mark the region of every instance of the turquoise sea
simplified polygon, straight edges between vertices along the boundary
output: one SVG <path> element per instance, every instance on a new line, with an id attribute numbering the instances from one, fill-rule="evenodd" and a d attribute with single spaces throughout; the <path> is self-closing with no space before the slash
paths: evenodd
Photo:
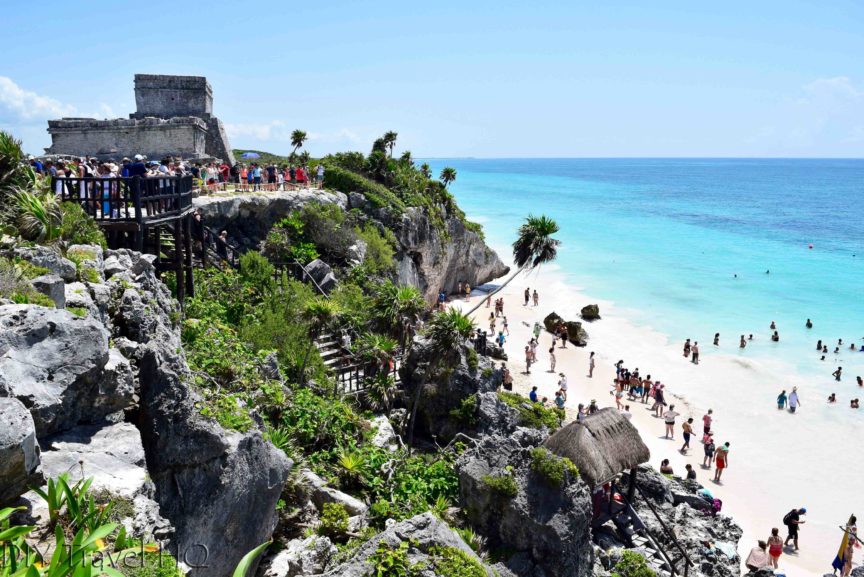
<path id="1" fill-rule="evenodd" d="M 740 335 L 753 333 L 755 340 L 741 355 L 770 357 L 782 361 L 799 377 L 804 376 L 821 391 L 840 391 L 830 375 L 837 366 L 844 366 L 843 387 L 853 388 L 856 374 L 864 376 L 864 352 L 849 352 L 849 344 L 864 345 L 864 160 L 732 159 L 437 159 L 429 161 L 436 175 L 444 165 L 456 168 L 459 176 L 450 188 L 469 217 L 482 223 L 489 243 L 496 248 L 510 246 L 520 221 L 529 213 L 544 213 L 560 222 L 562 246 L 557 263 L 573 285 L 598 298 L 609 300 L 633 322 L 664 332 L 673 341 L 698 340 L 707 355 L 715 332 L 721 333 L 721 346 L 727 354 L 735 352 Z M 814 348 L 818 338 L 830 347 L 824 362 Z M 770 321 L 777 322 L 781 342 L 770 343 Z M 839 356 L 832 353 L 840 337 L 844 343 Z M 813 329 L 805 329 L 806 318 L 812 319 Z M 785 375 L 777 375 L 778 388 Z"/>

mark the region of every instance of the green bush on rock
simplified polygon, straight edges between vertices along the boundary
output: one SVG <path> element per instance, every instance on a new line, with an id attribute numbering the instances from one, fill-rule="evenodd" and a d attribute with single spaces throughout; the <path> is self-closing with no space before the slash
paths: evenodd
<path id="1" fill-rule="evenodd" d="M 337 503 L 325 503 L 322 508 L 319 525 L 317 529 L 318 534 L 329 538 L 335 541 L 343 541 L 347 539 L 349 516 L 344 506 Z"/>
<path id="2" fill-rule="evenodd" d="M 645 558 L 641 555 L 632 551 L 626 550 L 622 552 L 621 558 L 612 570 L 612 577 L 656 577 L 656 572 L 649 567 Z"/>
<path id="3" fill-rule="evenodd" d="M 565 477 L 569 475 L 570 478 L 577 478 L 579 474 L 578 468 L 566 457 L 559 457 L 543 447 L 537 447 L 531 450 L 531 455 L 532 459 L 531 466 L 531 470 L 543 477 L 550 486 L 559 487 L 565 481 Z"/>
<path id="4" fill-rule="evenodd" d="M 557 429 L 563 421 L 564 417 L 564 411 L 556 407 L 552 408 L 545 407 L 539 403 L 533 403 L 519 394 L 500 390 L 497 394 L 499 399 L 510 407 L 514 408 L 519 412 L 520 424 L 530 427 L 537 428 L 544 426 L 552 430 Z"/>
<path id="5" fill-rule="evenodd" d="M 515 497 L 518 493 L 518 486 L 513 477 L 509 474 L 502 474 L 498 475 L 486 475 L 482 477 L 483 483 L 493 491 L 498 494 L 509 498 Z"/>

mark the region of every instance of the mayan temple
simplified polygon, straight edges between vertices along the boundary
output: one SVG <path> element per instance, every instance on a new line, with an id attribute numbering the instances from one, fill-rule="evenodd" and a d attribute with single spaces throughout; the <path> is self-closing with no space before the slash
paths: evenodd
<path id="1" fill-rule="evenodd" d="M 48 130 L 52 138 L 52 145 L 46 149 L 46 154 L 65 154 L 117 159 L 142 153 L 152 159 L 172 156 L 187 159 L 217 158 L 233 164 L 235 160 L 222 122 L 212 114 L 213 106 L 212 88 L 205 77 L 136 74 L 134 80 L 137 111 L 128 118 L 101 120 L 89 118 L 65 118 L 48 121 Z"/>

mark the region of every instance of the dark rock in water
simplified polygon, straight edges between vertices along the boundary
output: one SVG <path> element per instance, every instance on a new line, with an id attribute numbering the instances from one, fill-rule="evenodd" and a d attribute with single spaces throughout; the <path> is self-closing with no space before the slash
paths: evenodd
<path id="1" fill-rule="evenodd" d="M 563 320 L 558 314 L 553 311 L 548 315 L 544 318 L 543 323 L 546 331 L 550 332 L 555 333 L 558 326 Z"/>
<path id="2" fill-rule="evenodd" d="M 37 443 L 34 422 L 29 411 L 18 399 L 0 397 L 0 506 L 7 504 L 28 491 L 31 486 L 40 486 L 43 480 L 40 468 L 40 449 Z"/>
<path id="3" fill-rule="evenodd" d="M 568 337 L 569 341 L 577 346 L 582 347 L 586 346 L 588 336 L 586 331 L 582 327 L 582 323 L 575 321 L 568 321 L 565 323 L 568 333 Z"/>
<path id="4" fill-rule="evenodd" d="M 382 545 L 395 550 L 402 543 L 408 543 L 407 559 L 410 564 L 423 564 L 424 569 L 420 575 L 432 577 L 441 573 L 436 572 L 435 561 L 440 558 L 436 553 L 436 548 L 454 549 L 481 568 L 488 577 L 494 577 L 494 573 L 459 536 L 443 521 L 427 512 L 395 524 L 373 537 L 359 548 L 349 560 L 335 567 L 330 568 L 319 577 L 368 577 L 376 574 L 374 566 L 370 559 Z"/>
<path id="5" fill-rule="evenodd" d="M 592 321 L 600 319 L 599 308 L 598 304 L 589 304 L 581 309 L 581 316 L 584 320 L 588 321 Z"/>
<path id="6" fill-rule="evenodd" d="M 145 346 L 139 362 L 141 390 L 140 427 L 149 472 L 155 486 L 162 513 L 176 528 L 174 544 L 182 557 L 186 554 L 191 562 L 203 562 L 203 552 L 207 550 L 206 568 L 192 568 L 191 577 L 228 577 L 244 554 L 269 538 L 275 526 L 275 507 L 292 465 L 283 452 L 264 440 L 257 429 L 246 433 L 226 432 L 214 422 L 205 419 L 195 406 L 197 399 L 181 379 L 186 367 L 173 352 L 164 350 L 160 343 L 152 342 Z"/>
<path id="7" fill-rule="evenodd" d="M 460 503 L 472 525 L 488 539 L 491 547 L 500 547 L 516 554 L 506 564 L 515 574 L 544 575 L 551 577 L 583 577 L 590 574 L 593 564 L 590 525 L 592 515 L 590 495 L 585 483 L 567 473 L 560 486 L 551 486 L 547 480 L 531 469 L 531 445 L 524 445 L 519 441 L 541 442 L 544 434 L 520 429 L 506 437 L 495 435 L 484 436 L 475 447 L 465 452 L 457 461 L 460 483 Z M 486 481 L 487 477 L 509 475 L 515 483 L 518 492 L 512 497 L 496 491 Z"/>
<path id="8" fill-rule="evenodd" d="M 316 259 L 304 266 L 317 284 L 327 294 L 336 287 L 337 280 L 330 266 L 319 259 Z"/>
<path id="9" fill-rule="evenodd" d="M 588 337 L 587 333 L 582 327 L 582 323 L 575 321 L 564 321 L 557 313 L 553 312 L 544 318 L 543 324 L 547 331 L 557 336 L 557 328 L 563 321 L 568 333 L 568 340 L 577 346 L 586 346 Z"/>
<path id="10" fill-rule="evenodd" d="M 0 360 L 0 396 L 16 397 L 31 411 L 38 437 L 68 429 L 80 424 L 97 422 L 130 406 L 133 402 L 134 386 L 129 378 L 107 378 L 106 367 L 109 361 L 108 332 L 100 323 L 91 318 L 80 318 L 67 311 L 26 305 L 8 305 L 0 307 L 0 348 L 4 353 Z"/>

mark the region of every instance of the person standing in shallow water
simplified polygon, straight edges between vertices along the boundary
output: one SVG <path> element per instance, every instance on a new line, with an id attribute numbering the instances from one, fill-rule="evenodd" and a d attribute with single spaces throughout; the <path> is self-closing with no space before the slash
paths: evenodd
<path id="1" fill-rule="evenodd" d="M 782 390 L 780 394 L 777 398 L 777 406 L 778 410 L 782 410 L 786 407 L 787 399 L 786 390 Z"/>
<path id="2" fill-rule="evenodd" d="M 683 349 L 683 355 L 685 358 L 689 357 L 691 350 L 691 345 L 689 337 L 685 342 Z"/>
<path id="3" fill-rule="evenodd" d="M 788 405 L 790 413 L 795 413 L 797 409 L 800 405 L 800 402 L 797 391 L 797 387 L 793 387 L 793 389 L 789 396 L 788 401 Z"/>
<path id="4" fill-rule="evenodd" d="M 715 346 L 719 346 L 719 343 L 720 333 L 715 333 L 714 338 L 713 345 Z"/>
<path id="5" fill-rule="evenodd" d="M 699 354 L 698 341 L 696 341 L 693 345 L 691 351 L 692 349 L 692 363 L 695 364 L 699 364 Z"/>
<path id="6" fill-rule="evenodd" d="M 742 349 L 744 349 L 745 348 L 747 343 L 746 344 L 745 336 L 742 334 L 740 338 L 739 348 Z"/>
<path id="7" fill-rule="evenodd" d="M 837 370 L 832 373 L 832 377 L 833 375 L 835 379 L 835 381 L 841 381 L 842 369 L 842 367 L 838 367 Z"/>

